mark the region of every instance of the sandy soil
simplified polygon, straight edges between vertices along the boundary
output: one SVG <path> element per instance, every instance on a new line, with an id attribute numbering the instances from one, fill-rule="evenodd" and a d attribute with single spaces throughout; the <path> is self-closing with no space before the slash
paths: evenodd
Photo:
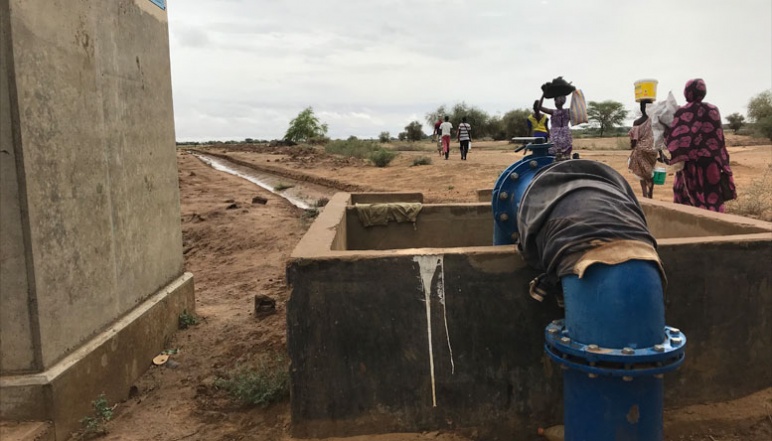
<path id="1" fill-rule="evenodd" d="M 164 367 L 152 367 L 137 383 L 132 398 L 116 406 L 114 419 L 107 426 L 107 440 L 293 440 L 289 435 L 289 409 L 287 401 L 264 408 L 245 408 L 232 402 L 224 392 L 213 386 L 217 378 L 266 356 L 282 353 L 286 346 L 284 311 L 289 292 L 284 279 L 284 262 L 308 226 L 300 211 L 279 197 L 244 180 L 212 170 L 197 159 L 181 152 L 178 156 L 186 269 L 195 274 L 197 311 L 201 323 L 178 333 L 168 347 L 180 349 Z M 331 157 L 314 149 L 257 151 L 251 148 L 227 151 L 235 158 L 292 175 L 322 180 L 328 185 L 371 190 L 424 191 L 428 201 L 476 201 L 476 189 L 490 188 L 499 172 L 507 165 L 521 157 L 506 144 L 482 143 L 474 146 L 468 161 L 461 162 L 457 153 L 447 162 L 433 155 L 429 144 L 416 147 L 424 151 L 404 151 L 388 168 L 375 168 L 359 160 Z M 692 407 L 666 413 L 668 440 L 744 441 L 766 441 L 772 438 L 772 388 L 736 402 Z M 730 149 L 740 191 L 769 171 L 772 158 L 771 146 L 755 146 Z M 404 441 L 423 440 L 457 441 L 467 439 L 458 434 L 433 432 L 357 437 L 348 440 Z M 582 150 L 583 157 L 604 161 L 620 170 L 625 166 L 627 151 Z M 253 298 L 258 293 L 277 299 L 277 313 L 258 319 L 253 315 Z M 432 165 L 411 167 L 414 157 L 432 156 Z M 672 196 L 665 185 L 654 192 L 658 199 L 669 200 Z M 603 139 L 588 147 L 603 148 L 612 141 Z M 268 199 L 266 204 L 252 204 L 254 195 Z"/>

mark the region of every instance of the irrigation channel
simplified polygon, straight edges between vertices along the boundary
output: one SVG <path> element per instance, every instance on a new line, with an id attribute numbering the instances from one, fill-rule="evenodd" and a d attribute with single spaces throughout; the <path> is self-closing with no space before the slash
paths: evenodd
<path id="1" fill-rule="evenodd" d="M 211 156 L 198 152 L 188 152 L 214 169 L 242 178 L 285 199 L 295 206 L 304 210 L 315 209 L 324 204 L 320 201 L 328 201 L 337 190 L 308 182 L 304 182 L 258 170 L 231 162 L 225 159 Z"/>

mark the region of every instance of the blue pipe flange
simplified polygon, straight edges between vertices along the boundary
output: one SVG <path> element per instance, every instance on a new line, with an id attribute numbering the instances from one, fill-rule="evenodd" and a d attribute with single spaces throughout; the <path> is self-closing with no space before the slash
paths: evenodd
<path id="1" fill-rule="evenodd" d="M 509 166 L 498 178 L 494 186 L 492 197 L 492 207 L 494 218 L 494 245 L 501 245 L 516 244 L 519 238 L 516 217 L 524 193 L 537 173 L 546 166 L 554 162 L 554 157 L 547 154 L 548 149 L 553 144 L 541 144 L 536 146 L 530 145 L 534 153 Z"/>
<path id="2" fill-rule="evenodd" d="M 626 380 L 636 377 L 651 376 L 659 377 L 663 374 L 677 369 L 683 363 L 685 356 L 686 337 L 679 329 L 666 326 L 664 330 L 665 339 L 660 344 L 644 348 L 601 348 L 596 345 L 572 340 L 565 328 L 563 320 L 555 320 L 545 328 L 545 350 L 552 359 L 566 368 L 585 372 L 591 376 L 602 376 L 621 377 Z"/>

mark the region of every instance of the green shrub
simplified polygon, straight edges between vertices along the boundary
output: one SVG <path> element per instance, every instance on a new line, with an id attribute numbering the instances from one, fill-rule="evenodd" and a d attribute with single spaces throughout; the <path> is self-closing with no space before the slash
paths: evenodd
<path id="1" fill-rule="evenodd" d="M 425 156 L 421 156 L 414 159 L 412 165 L 413 166 L 430 165 L 432 162 L 431 158 Z"/>
<path id="2" fill-rule="evenodd" d="M 273 403 L 279 402 L 289 396 L 289 373 L 287 367 L 286 358 L 281 354 L 259 360 L 253 368 L 242 368 L 229 374 L 226 378 L 218 378 L 215 382 L 215 386 L 228 392 L 233 399 L 244 405 L 265 407 Z"/>
<path id="3" fill-rule="evenodd" d="M 186 329 L 191 326 L 198 324 L 199 319 L 195 315 L 191 314 L 185 309 L 178 317 L 178 329 Z"/>
<path id="4" fill-rule="evenodd" d="M 370 161 L 377 167 L 385 167 L 395 158 L 397 154 L 395 152 L 383 149 L 380 149 L 373 152 L 369 157 Z"/>
<path id="5" fill-rule="evenodd" d="M 95 438 L 106 434 L 107 432 L 105 424 L 113 418 L 113 407 L 109 406 L 108 402 L 103 393 L 96 400 L 92 401 L 92 406 L 94 410 L 94 414 L 86 417 L 80 420 L 82 428 L 75 438 L 78 439 L 83 440 Z"/>

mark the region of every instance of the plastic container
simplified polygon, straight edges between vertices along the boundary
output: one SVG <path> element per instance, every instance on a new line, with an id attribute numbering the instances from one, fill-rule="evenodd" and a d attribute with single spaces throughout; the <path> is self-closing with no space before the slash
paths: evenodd
<path id="1" fill-rule="evenodd" d="M 666 180 L 667 169 L 666 168 L 661 166 L 657 166 L 654 170 L 653 177 L 653 183 L 656 185 L 664 185 Z"/>
<path id="2" fill-rule="evenodd" d="M 658 80 L 652 79 L 643 79 L 635 82 L 635 101 L 639 102 L 643 100 L 648 100 L 655 101 L 656 99 Z"/>

